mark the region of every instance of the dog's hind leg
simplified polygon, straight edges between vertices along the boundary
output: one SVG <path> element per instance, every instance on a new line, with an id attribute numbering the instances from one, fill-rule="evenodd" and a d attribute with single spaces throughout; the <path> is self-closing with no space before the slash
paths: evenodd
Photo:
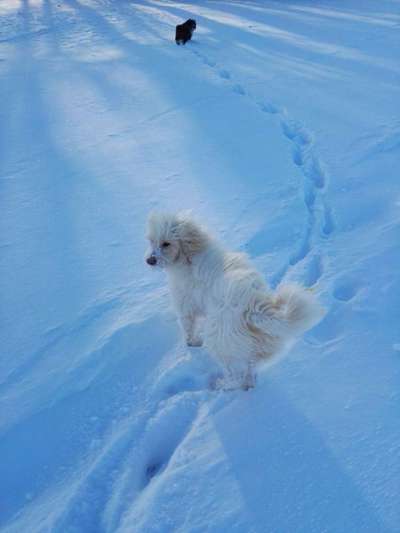
<path id="1" fill-rule="evenodd" d="M 240 371 L 226 366 L 223 370 L 223 377 L 218 379 L 216 382 L 215 388 L 220 389 L 227 391 L 231 391 L 241 389 L 247 391 L 255 387 L 257 379 L 254 363 L 250 362 L 249 363 L 245 371 Z"/>
<path id="2" fill-rule="evenodd" d="M 255 387 L 257 379 L 257 375 L 255 366 L 255 362 L 252 358 L 248 364 L 246 372 L 244 376 L 243 382 L 242 385 L 242 389 L 246 391 L 250 389 Z"/>

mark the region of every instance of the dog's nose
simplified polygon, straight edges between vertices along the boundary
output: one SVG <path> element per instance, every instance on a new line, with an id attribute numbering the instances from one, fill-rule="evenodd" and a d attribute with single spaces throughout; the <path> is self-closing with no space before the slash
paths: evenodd
<path id="1" fill-rule="evenodd" d="M 149 256 L 146 260 L 146 261 L 149 265 L 153 266 L 157 263 L 157 259 L 153 256 Z"/>

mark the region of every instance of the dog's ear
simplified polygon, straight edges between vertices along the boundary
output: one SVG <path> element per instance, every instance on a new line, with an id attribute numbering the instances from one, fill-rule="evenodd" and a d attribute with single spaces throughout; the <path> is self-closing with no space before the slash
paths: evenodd
<path id="1" fill-rule="evenodd" d="M 206 232 L 189 217 L 187 212 L 179 214 L 177 229 L 178 236 L 182 252 L 186 259 L 190 262 L 193 256 L 205 250 L 209 242 L 209 238 Z"/>

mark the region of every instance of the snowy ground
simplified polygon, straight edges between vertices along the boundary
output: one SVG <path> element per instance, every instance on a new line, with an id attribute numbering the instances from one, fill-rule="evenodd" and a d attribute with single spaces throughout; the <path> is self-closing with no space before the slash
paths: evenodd
<path id="1" fill-rule="evenodd" d="M 400 151 L 400 0 L 193 1 L 63 0 L 1 0 L 0 5 L 0 311 L 1 333 L 0 386 L 0 527 L 6 532 L 206 532 L 252 533 L 400 532 L 400 200 L 399 173 Z M 215 365 L 201 349 L 184 349 L 169 303 L 163 274 L 151 272 L 143 262 L 145 217 L 151 209 L 191 208 L 232 248 L 247 250 L 272 285 L 293 279 L 313 288 L 329 311 L 324 321 L 296 345 L 285 360 L 261 375 L 256 391 L 217 394 L 206 387 Z M 190 17 L 197 19 L 195 39 L 185 47 L 174 46 L 174 25 Z"/>

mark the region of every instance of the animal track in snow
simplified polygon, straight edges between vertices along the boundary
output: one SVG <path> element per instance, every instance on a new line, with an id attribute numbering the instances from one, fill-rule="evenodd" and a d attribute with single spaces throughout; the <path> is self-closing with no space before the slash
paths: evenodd
<path id="1" fill-rule="evenodd" d="M 279 109 L 274 104 L 261 102 L 257 102 L 257 104 L 260 110 L 261 111 L 265 113 L 272 114 L 277 114 L 279 113 Z"/>
<path id="2" fill-rule="evenodd" d="M 310 260 L 306 270 L 305 279 L 305 285 L 308 287 L 312 287 L 318 282 L 321 277 L 323 273 L 323 266 L 321 257 L 318 255 L 314 255 Z"/>
<path id="3" fill-rule="evenodd" d="M 202 56 L 199 57 L 202 57 L 203 62 L 208 66 L 213 67 L 217 66 L 216 65 L 216 63 L 214 61 Z"/>
<path id="4" fill-rule="evenodd" d="M 312 144 L 312 137 L 301 125 L 290 119 L 282 118 L 281 123 L 282 130 L 285 136 L 290 140 L 294 142 L 299 146 L 306 146 Z"/>
<path id="5" fill-rule="evenodd" d="M 304 177 L 303 187 L 304 191 L 304 200 L 308 215 L 306 224 L 305 233 L 297 250 L 289 259 L 288 264 L 275 275 L 273 283 L 278 284 L 286 274 L 287 270 L 307 257 L 312 249 L 314 235 L 318 234 L 317 221 L 320 225 L 319 235 L 325 238 L 329 237 L 335 228 L 332 212 L 322 192 L 326 186 L 327 180 L 326 171 L 320 159 L 315 152 L 313 135 L 299 122 L 291 118 L 285 109 L 280 109 L 272 103 L 259 100 L 255 102 L 243 86 L 235 82 L 230 72 L 225 69 L 219 69 L 216 61 L 211 60 L 201 53 L 193 52 L 208 66 L 217 70 L 217 74 L 223 79 L 228 81 L 233 92 L 242 96 L 246 96 L 255 103 L 261 112 L 278 115 L 283 135 L 292 143 L 292 161 L 301 171 Z M 321 260 L 317 260 L 315 255 L 311 260 L 306 282 L 310 286 L 315 283 L 321 274 L 320 270 Z M 316 217 L 315 213 L 316 209 L 320 209 L 322 204 L 323 217 Z"/>
<path id="6" fill-rule="evenodd" d="M 163 464 L 162 462 L 151 462 L 147 467 L 145 471 L 146 483 L 146 485 L 159 473 L 162 468 Z"/>
<path id="7" fill-rule="evenodd" d="M 138 435 L 133 446 L 125 456 L 123 467 L 119 469 L 120 474 L 114 481 L 112 496 L 109 500 L 103 514 L 103 523 L 107 531 L 116 530 L 119 526 L 125 512 L 129 507 L 131 512 L 136 505 L 140 508 L 141 503 L 147 496 L 147 489 L 154 484 L 162 480 L 162 476 L 168 469 L 174 457 L 190 431 L 198 416 L 204 397 L 201 393 L 186 393 L 158 402 L 152 391 L 148 400 L 152 405 L 151 411 L 147 413 L 146 422 L 142 427 L 141 435 Z"/>
<path id="8" fill-rule="evenodd" d="M 355 297 L 358 292 L 359 288 L 358 289 L 357 283 L 352 280 L 343 280 L 336 285 L 333 292 L 333 296 L 338 300 L 343 302 L 347 302 L 351 300 Z"/>
<path id="9" fill-rule="evenodd" d="M 226 70 L 222 69 L 218 71 L 220 77 L 224 79 L 229 80 L 231 78 L 230 73 Z"/>
<path id="10" fill-rule="evenodd" d="M 293 162 L 298 166 L 302 166 L 304 162 L 303 152 L 300 146 L 294 146 L 292 153 Z"/>
<path id="11" fill-rule="evenodd" d="M 313 212 L 316 200 L 316 196 L 315 189 L 307 183 L 304 186 L 304 201 L 307 208 L 310 213 L 312 213 Z"/>
<path id="12" fill-rule="evenodd" d="M 198 57 L 204 64 L 212 68 L 213 68 L 216 66 L 216 62 L 213 60 L 204 55 L 197 51 L 198 50 L 191 49 L 192 53 Z"/>
<path id="13" fill-rule="evenodd" d="M 319 159 L 312 154 L 311 156 L 307 157 L 303 163 L 304 167 L 304 172 L 307 177 L 312 180 L 315 186 L 320 189 L 325 186 L 326 180 L 325 172 Z"/>
<path id="14" fill-rule="evenodd" d="M 179 397 L 174 397 L 160 404 L 160 408 L 155 417 L 150 420 L 139 446 L 147 458 L 144 465 L 142 481 L 144 482 L 143 488 L 157 475 L 159 475 L 167 466 L 171 458 L 185 437 L 197 415 L 199 407 L 199 399 L 188 393 Z"/>
<path id="15" fill-rule="evenodd" d="M 246 92 L 244 88 L 239 84 L 235 84 L 234 86 L 233 84 L 232 90 L 237 94 L 242 95 L 246 95 Z"/>
<path id="16" fill-rule="evenodd" d="M 292 159 L 294 164 L 299 167 L 304 177 L 303 185 L 304 191 L 304 200 L 308 213 L 308 217 L 306 234 L 298 250 L 289 260 L 289 266 L 293 266 L 304 259 L 311 252 L 313 236 L 316 232 L 316 222 L 321 223 L 319 217 L 315 214 L 321 203 L 324 216 L 320 234 L 326 238 L 334 231 L 334 224 L 331 210 L 320 192 L 326 185 L 326 172 L 318 156 L 314 153 L 313 142 L 313 136 L 299 123 L 289 118 L 285 110 L 280 113 L 282 131 L 284 135 L 292 144 Z M 306 274 L 305 284 L 310 286 L 316 283 L 322 273 L 320 269 L 322 262 L 313 257 L 309 265 L 309 269 Z M 284 277 L 287 269 L 282 269 L 280 281 Z"/>
<path id="17" fill-rule="evenodd" d="M 282 130 L 284 134 L 293 144 L 292 154 L 293 162 L 298 166 L 303 168 L 303 172 L 306 177 L 312 181 L 316 188 L 324 188 L 326 181 L 326 173 L 320 160 L 313 152 L 312 147 L 313 142 L 311 134 L 307 130 L 297 123 L 291 120 L 286 119 L 282 119 L 281 124 Z"/>
<path id="18" fill-rule="evenodd" d="M 323 206 L 323 212 L 324 218 L 323 222 L 322 231 L 323 236 L 327 237 L 334 231 L 335 227 L 334 221 L 332 215 L 331 209 L 324 201 Z"/>
<path id="19" fill-rule="evenodd" d="M 305 258 L 309 253 L 311 249 L 310 236 L 311 238 L 310 231 L 307 231 L 298 249 L 295 253 L 293 253 L 289 260 L 289 264 L 290 266 L 294 266 Z"/>

